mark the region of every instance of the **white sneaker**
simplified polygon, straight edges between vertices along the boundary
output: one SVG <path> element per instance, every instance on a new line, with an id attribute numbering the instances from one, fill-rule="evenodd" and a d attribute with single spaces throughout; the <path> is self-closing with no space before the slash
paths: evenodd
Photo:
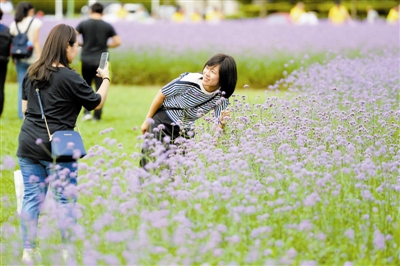
<path id="1" fill-rule="evenodd" d="M 85 114 L 82 118 L 83 122 L 84 121 L 92 120 L 93 118 L 94 117 L 90 114 Z"/>
<path id="2" fill-rule="evenodd" d="M 40 253 L 39 249 L 35 249 L 27 248 L 29 249 L 24 249 L 23 252 L 22 258 L 22 262 L 26 264 L 31 264 L 35 262 L 40 262 L 42 259 L 41 253 Z"/>

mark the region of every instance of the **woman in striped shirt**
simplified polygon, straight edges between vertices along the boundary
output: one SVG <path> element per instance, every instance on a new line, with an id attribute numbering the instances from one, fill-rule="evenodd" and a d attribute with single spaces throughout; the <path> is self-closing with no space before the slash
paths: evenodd
<path id="1" fill-rule="evenodd" d="M 228 99 L 233 93 L 235 89 L 237 81 L 237 70 L 235 60 L 231 56 L 224 54 L 216 54 L 208 60 L 204 66 L 202 73 L 184 73 L 169 83 L 160 90 L 155 97 L 150 107 L 146 118 L 141 127 L 142 134 L 153 133 L 156 139 L 163 140 L 167 136 L 172 143 L 178 136 L 183 136 L 187 138 L 193 136 L 194 123 L 197 119 L 214 109 L 214 114 L 220 128 L 224 128 L 229 113 L 226 109 L 229 103 Z M 143 168 L 147 161 L 144 155 L 140 163 Z M 145 155 L 147 149 L 145 141 L 142 151 Z M 163 130 L 153 130 L 161 127 Z"/>

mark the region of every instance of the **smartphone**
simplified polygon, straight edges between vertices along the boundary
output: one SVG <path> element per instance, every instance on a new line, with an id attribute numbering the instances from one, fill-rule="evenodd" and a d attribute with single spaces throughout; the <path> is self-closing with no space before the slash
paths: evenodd
<path id="1" fill-rule="evenodd" d="M 109 53 L 107 52 L 103 52 L 101 55 L 99 66 L 100 69 L 104 69 L 105 66 L 107 61 L 108 61 L 108 59 Z"/>

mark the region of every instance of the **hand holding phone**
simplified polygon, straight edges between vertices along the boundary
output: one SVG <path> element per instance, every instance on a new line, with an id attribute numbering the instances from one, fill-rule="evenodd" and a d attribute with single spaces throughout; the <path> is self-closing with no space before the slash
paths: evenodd
<path id="1" fill-rule="evenodd" d="M 104 69 L 105 65 L 106 67 L 106 62 L 108 61 L 109 53 L 107 52 L 103 52 L 101 55 L 99 66 L 100 69 Z"/>

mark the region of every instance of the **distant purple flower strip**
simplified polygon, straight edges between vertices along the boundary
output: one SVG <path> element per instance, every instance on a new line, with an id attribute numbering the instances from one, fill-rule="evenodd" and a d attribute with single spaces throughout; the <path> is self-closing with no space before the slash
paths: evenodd
<path id="1" fill-rule="evenodd" d="M 157 22 L 149 24 L 123 21 L 112 23 L 122 40 L 122 44 L 116 51 L 131 49 L 135 51 L 145 51 L 158 49 L 179 52 L 188 50 L 199 51 L 222 52 L 240 54 L 272 54 L 278 51 L 287 53 L 304 52 L 308 51 L 312 53 L 319 52 L 339 52 L 344 50 L 370 50 L 384 47 L 391 48 L 399 46 L 398 27 L 381 22 L 370 24 L 360 22 L 349 25 L 334 26 L 323 21 L 317 26 L 268 25 L 261 19 L 248 19 L 246 20 L 229 20 L 216 24 L 203 23 L 195 24 L 180 24 L 168 22 Z M 59 21 L 44 18 L 42 28 L 40 32 L 40 41 L 42 45 L 51 29 L 57 24 L 65 23 L 75 27 L 83 19 L 66 19 Z M 6 14 L 3 18 L 4 23 L 9 25 L 13 18 Z"/>

